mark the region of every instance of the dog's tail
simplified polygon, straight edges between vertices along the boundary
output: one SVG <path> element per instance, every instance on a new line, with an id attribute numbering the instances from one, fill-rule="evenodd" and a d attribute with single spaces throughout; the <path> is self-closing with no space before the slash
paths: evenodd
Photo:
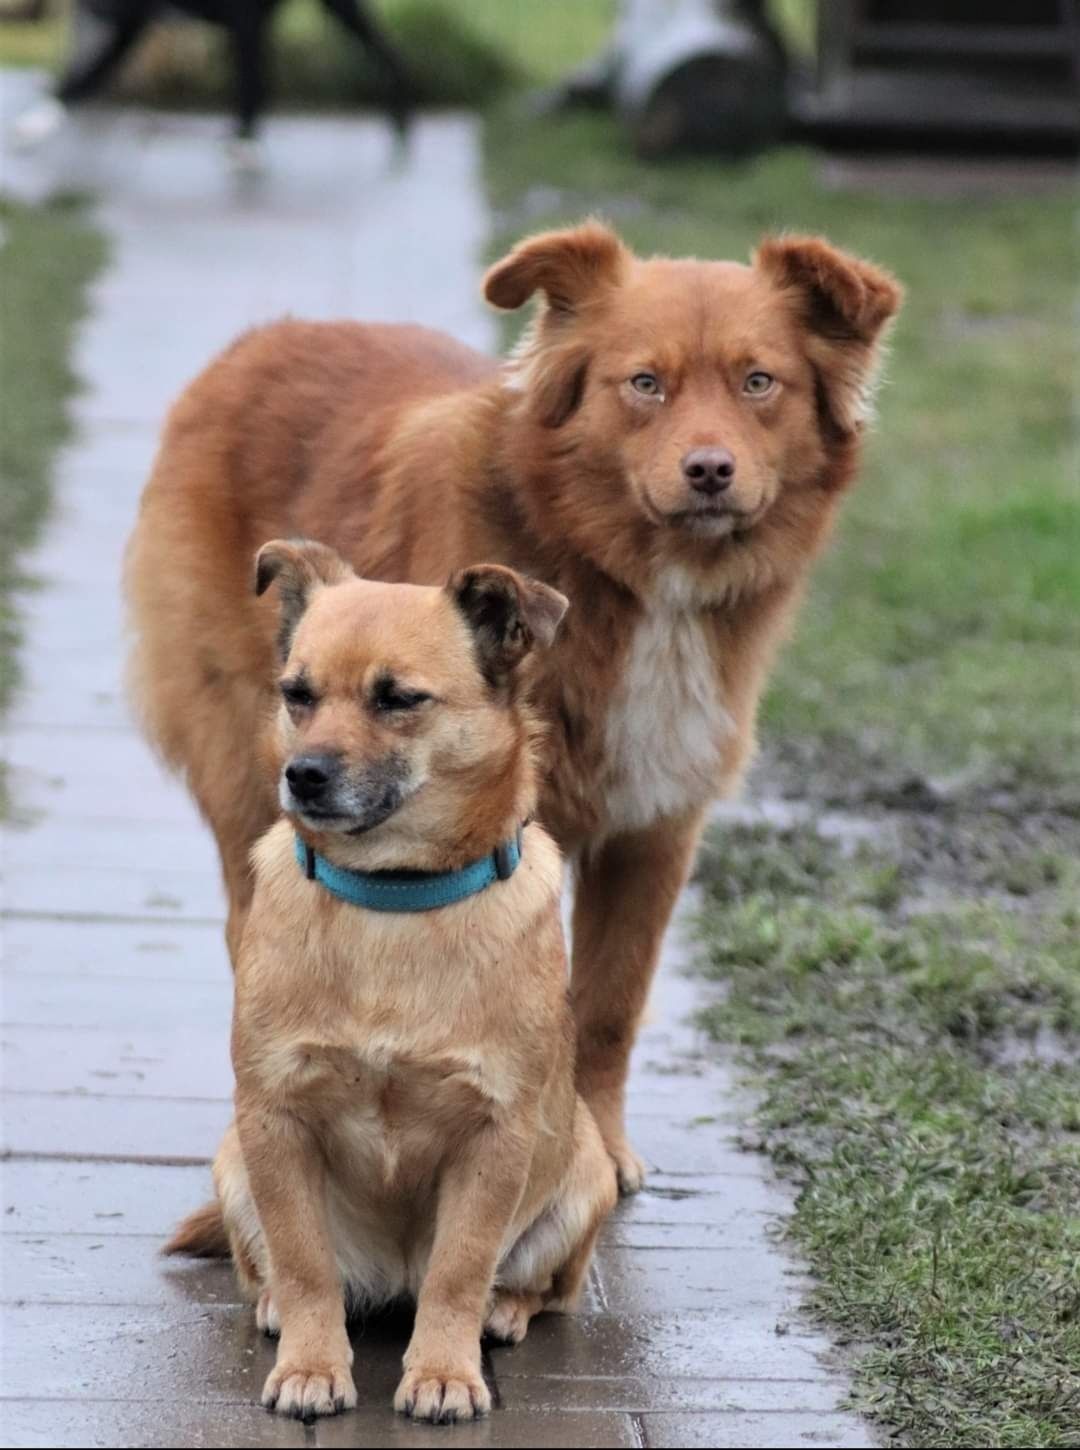
<path id="1" fill-rule="evenodd" d="M 162 1250 L 164 1255 L 184 1254 L 197 1257 L 226 1258 L 231 1256 L 231 1247 L 220 1202 L 214 1200 L 193 1212 L 181 1223 Z"/>

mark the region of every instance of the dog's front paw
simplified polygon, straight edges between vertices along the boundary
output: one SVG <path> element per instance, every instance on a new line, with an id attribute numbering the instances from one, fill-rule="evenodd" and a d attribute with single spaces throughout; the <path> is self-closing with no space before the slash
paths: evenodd
<path id="1" fill-rule="evenodd" d="M 445 1424 L 471 1420 L 489 1414 L 491 1407 L 491 1395 L 478 1371 L 466 1366 L 456 1366 L 451 1369 L 430 1369 L 422 1366 L 414 1370 L 407 1370 L 395 1394 L 394 1405 L 396 1411 L 413 1419 Z"/>
<path id="2" fill-rule="evenodd" d="M 261 1402 L 266 1409 L 309 1422 L 319 1416 L 328 1416 L 357 1406 L 357 1394 L 349 1366 L 346 1362 L 320 1364 L 315 1367 L 302 1367 L 293 1362 L 276 1365 L 264 1385 Z"/>

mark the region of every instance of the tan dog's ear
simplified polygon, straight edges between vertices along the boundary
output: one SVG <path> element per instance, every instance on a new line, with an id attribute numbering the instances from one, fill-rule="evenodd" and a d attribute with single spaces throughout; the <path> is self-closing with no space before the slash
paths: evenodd
<path id="1" fill-rule="evenodd" d="M 887 325 L 898 311 L 904 295 L 901 285 L 886 271 L 835 248 L 817 237 L 783 237 L 764 240 L 753 259 L 756 267 L 793 298 L 807 336 L 807 353 L 820 377 L 832 424 L 844 435 L 857 431 L 869 415 Z"/>
<path id="2" fill-rule="evenodd" d="M 312 590 L 316 587 L 340 582 L 352 576 L 353 572 L 347 563 L 331 548 L 311 539 L 272 540 L 262 546 L 256 555 L 254 586 L 255 594 L 261 596 L 275 580 L 279 583 L 281 606 L 281 624 L 278 637 L 279 651 L 283 659 L 287 658 L 296 626 L 305 610 Z"/>
<path id="3" fill-rule="evenodd" d="M 497 684 L 506 678 L 535 646 L 551 646 L 568 604 L 566 597 L 550 587 L 502 566 L 482 564 L 459 571 L 448 582 L 447 591 L 463 614 L 473 634 L 481 671 L 489 684 Z"/>
<path id="4" fill-rule="evenodd" d="M 484 295 L 496 307 L 508 310 L 518 309 L 538 290 L 543 292 L 553 313 L 557 315 L 571 314 L 585 301 L 602 288 L 617 285 L 630 254 L 613 231 L 597 221 L 588 221 L 575 228 L 535 235 L 518 244 L 506 257 L 492 266 L 484 278 Z"/>

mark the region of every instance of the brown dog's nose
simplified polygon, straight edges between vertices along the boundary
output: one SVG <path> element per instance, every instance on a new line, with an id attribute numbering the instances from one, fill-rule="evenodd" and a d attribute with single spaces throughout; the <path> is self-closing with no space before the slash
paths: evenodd
<path id="1" fill-rule="evenodd" d="M 706 447 L 692 450 L 683 457 L 681 466 L 684 478 L 691 488 L 706 496 L 715 496 L 729 487 L 735 475 L 735 458 L 728 449 L 720 447 Z"/>
<path id="2" fill-rule="evenodd" d="M 314 802 L 326 789 L 336 774 L 338 762 L 332 755 L 311 755 L 295 757 L 286 768 L 285 776 L 294 797 L 301 802 Z"/>

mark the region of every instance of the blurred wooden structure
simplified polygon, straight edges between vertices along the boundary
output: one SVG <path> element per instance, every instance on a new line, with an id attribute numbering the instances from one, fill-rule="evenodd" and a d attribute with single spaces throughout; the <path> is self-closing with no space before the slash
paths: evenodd
<path id="1" fill-rule="evenodd" d="M 862 146 L 884 144 L 918 147 L 935 143 L 960 147 L 1074 149 L 1080 139 L 1080 0 L 819 0 L 817 77 L 793 96 L 794 121 L 818 139 Z"/>

